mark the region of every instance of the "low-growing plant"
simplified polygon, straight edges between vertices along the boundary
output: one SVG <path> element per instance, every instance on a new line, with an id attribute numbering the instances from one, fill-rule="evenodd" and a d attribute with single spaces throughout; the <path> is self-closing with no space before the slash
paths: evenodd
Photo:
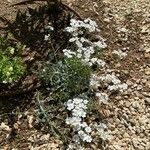
<path id="1" fill-rule="evenodd" d="M 86 91 L 87 88 L 88 90 L 89 83 L 89 79 L 91 74 L 91 70 L 89 66 L 85 64 L 82 63 L 81 60 L 75 57 L 71 57 L 73 58 L 66 58 L 62 61 L 57 62 L 59 63 L 53 64 L 49 64 L 44 68 L 40 74 L 40 75 L 44 80 L 46 83 L 50 85 L 52 90 L 52 94 L 51 96 L 55 99 L 63 100 L 63 101 L 67 100 L 72 97 L 82 94 L 82 92 Z"/>
<path id="2" fill-rule="evenodd" d="M 23 63 L 22 63 L 20 58 L 16 56 L 14 56 L 15 52 L 15 48 L 11 46 L 11 42 L 9 42 L 9 40 L 5 37 L 0 37 L 0 83 L 12 83 L 12 82 L 17 80 L 22 74 L 23 76 L 24 70 Z M 19 48 L 18 45 L 17 47 Z"/>

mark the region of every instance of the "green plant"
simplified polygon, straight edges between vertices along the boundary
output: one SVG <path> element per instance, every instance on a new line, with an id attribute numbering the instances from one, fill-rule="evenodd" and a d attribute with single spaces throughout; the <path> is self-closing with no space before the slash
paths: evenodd
<path id="1" fill-rule="evenodd" d="M 24 68 L 20 58 L 16 56 L 14 56 L 15 52 L 15 48 L 11 46 L 11 41 L 10 43 L 8 39 L 4 37 L 0 37 L 0 83 L 10 83 L 17 80 L 22 74 L 23 76 L 24 70 Z M 17 46 L 19 49 L 18 45 Z"/>
<path id="2" fill-rule="evenodd" d="M 52 94 L 52 98 L 59 100 L 63 100 L 63 101 L 67 100 L 72 97 L 77 96 L 81 94 L 87 90 L 85 89 L 88 89 L 90 75 L 91 73 L 91 68 L 87 65 L 82 63 L 78 58 L 74 57 L 72 58 L 66 58 L 62 61 L 60 61 L 56 64 L 49 64 L 40 72 L 40 76 L 44 79 L 45 82 L 51 86 Z"/>

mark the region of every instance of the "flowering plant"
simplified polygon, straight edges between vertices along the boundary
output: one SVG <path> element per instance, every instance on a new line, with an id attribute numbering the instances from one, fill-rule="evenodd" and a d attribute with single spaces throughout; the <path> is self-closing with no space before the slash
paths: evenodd
<path id="1" fill-rule="evenodd" d="M 11 44 L 6 38 L 2 37 L 0 37 L 0 83 L 12 83 L 12 82 L 17 80 L 19 76 L 20 77 L 23 74 L 24 70 L 23 64 L 22 63 L 19 57 L 13 56 L 15 52 L 15 48 L 11 46 Z"/>
<path id="2" fill-rule="evenodd" d="M 69 36 L 68 44 L 66 48 L 62 50 L 63 53 L 61 59 L 56 60 L 55 64 L 48 62 L 46 68 L 45 66 L 41 73 L 41 77 L 50 85 L 50 95 L 54 100 L 58 99 L 65 102 L 65 104 L 68 114 L 65 120 L 66 124 L 72 128 L 72 134 L 73 136 L 68 147 L 68 150 L 77 149 L 85 149 L 82 146 L 86 143 L 90 143 L 96 140 L 100 140 L 104 141 L 110 138 L 109 132 L 105 123 L 101 122 L 89 121 L 91 114 L 89 107 L 93 106 L 94 102 L 100 106 L 108 104 L 110 96 L 113 92 L 124 92 L 127 88 L 127 84 L 121 82 L 121 80 L 116 76 L 114 72 L 110 72 L 107 65 L 101 56 L 102 52 L 107 46 L 104 39 L 99 35 L 100 31 L 97 24 L 89 18 L 82 21 L 81 20 L 71 19 L 70 24 L 65 30 Z M 97 70 L 93 69 L 96 64 L 96 68 L 104 70 L 104 73 L 98 74 Z M 50 40 L 51 34 L 45 35 L 45 40 Z M 92 40 L 91 35 L 95 35 L 96 39 Z M 50 33 L 53 32 L 53 28 L 50 25 Z"/>
<path id="3" fill-rule="evenodd" d="M 91 70 L 89 66 L 85 64 L 82 63 L 78 58 L 74 57 L 72 58 L 66 58 L 62 61 L 57 62 L 56 64 L 52 64 L 48 63 L 40 73 L 40 75 L 45 82 L 50 85 L 52 92 L 51 96 L 55 99 L 63 100 L 63 101 L 68 99 L 68 98 L 76 96 L 80 94 L 87 89 L 88 89 L 89 84 L 89 80 L 91 72 Z"/>

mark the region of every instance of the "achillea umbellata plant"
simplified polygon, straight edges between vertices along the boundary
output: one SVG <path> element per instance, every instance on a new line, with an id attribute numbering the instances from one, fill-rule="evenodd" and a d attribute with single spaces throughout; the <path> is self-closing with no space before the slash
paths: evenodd
<path id="1" fill-rule="evenodd" d="M 45 66 L 42 71 L 41 69 L 40 75 L 43 80 L 51 87 L 51 97 L 55 100 L 65 101 L 72 97 L 77 96 L 81 94 L 86 91 L 89 87 L 89 80 L 91 73 L 91 68 L 87 65 L 82 63 L 82 61 L 76 57 L 72 57 L 74 58 L 65 58 L 64 60 L 60 61 L 59 60 L 56 64 L 52 64 L 50 63 L 45 65 Z"/>
<path id="2" fill-rule="evenodd" d="M 97 70 L 93 69 L 94 65 L 98 69 L 104 69 L 107 65 L 105 61 L 100 57 L 103 52 L 107 46 L 104 39 L 100 36 L 100 32 L 96 23 L 90 19 L 81 20 L 71 19 L 70 21 L 70 25 L 63 30 L 68 33 L 70 38 L 69 37 L 68 46 L 62 50 L 63 56 L 57 62 L 57 58 L 55 65 L 48 61 L 47 63 L 40 73 L 41 77 L 49 84 L 50 95 L 54 100 L 65 101 L 65 105 L 68 112 L 68 115 L 65 121 L 68 126 L 72 128 L 73 135 L 72 140 L 69 145 L 68 150 L 73 149 L 79 149 L 83 148 L 81 145 L 101 140 L 104 141 L 110 138 L 109 132 L 105 123 L 101 122 L 87 122 L 90 116 L 89 107 L 90 104 L 95 102 L 101 105 L 105 105 L 109 104 L 109 95 L 114 92 L 122 92 L 127 89 L 127 85 L 125 83 L 121 83 L 120 79 L 112 72 L 107 70 L 102 74 L 98 74 Z M 44 36 L 46 41 L 51 40 L 51 35 L 54 31 L 52 26 L 47 26 L 50 30 L 49 34 Z M 91 35 L 95 35 L 97 40 L 91 39 Z M 94 131 L 94 137 L 92 134 Z"/>
<path id="3" fill-rule="evenodd" d="M 50 99 L 52 99 L 57 103 L 58 100 L 64 102 L 68 113 L 68 115 L 65 120 L 65 122 L 68 126 L 72 128 L 72 134 L 73 136 L 69 146 L 68 145 L 68 150 L 75 149 L 83 149 L 84 144 L 93 142 L 101 140 L 104 141 L 110 138 L 109 131 L 107 133 L 107 127 L 105 123 L 101 122 L 92 122 L 88 121 L 90 116 L 88 105 L 93 102 L 104 105 L 109 104 L 109 99 L 110 95 L 114 92 L 123 92 L 127 89 L 127 85 L 121 82 L 121 80 L 116 76 L 114 72 L 110 70 L 105 68 L 105 67 L 109 68 L 104 60 L 100 57 L 103 52 L 107 46 L 105 42 L 105 39 L 100 36 L 100 31 L 96 22 L 89 19 L 82 20 L 70 19 L 70 25 L 63 30 L 68 33 L 70 38 L 65 49 L 62 49 L 62 55 L 61 59 L 56 57 L 54 64 L 50 61 L 44 64 L 44 66 L 40 72 L 40 76 L 46 83 L 50 92 Z M 55 0 L 53 1 L 47 0 L 47 5 L 53 4 L 55 10 L 59 10 L 60 6 L 64 6 L 61 1 Z M 45 35 L 45 40 L 49 41 L 51 37 L 51 31 L 54 35 L 56 29 L 55 26 L 49 26 L 50 32 L 48 35 Z M 96 73 L 99 71 L 92 69 L 96 66 L 99 70 L 101 69 L 105 70 L 103 74 Z M 124 57 L 126 55 L 119 52 L 114 52 L 114 54 L 120 55 Z M 91 34 L 95 36 L 97 40 L 91 39 Z M 27 1 L 18 4 L 23 4 L 31 2 L 31 0 Z M 38 0 L 32 0 L 35 1 L 40 1 Z M 94 135 L 92 134 L 94 131 Z"/>

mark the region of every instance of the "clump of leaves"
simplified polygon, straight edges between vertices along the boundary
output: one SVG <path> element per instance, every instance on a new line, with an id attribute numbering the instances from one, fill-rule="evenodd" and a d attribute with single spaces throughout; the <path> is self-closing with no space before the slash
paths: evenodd
<path id="1" fill-rule="evenodd" d="M 56 100 L 61 100 L 65 101 L 72 97 L 77 96 L 88 90 L 90 74 L 91 74 L 91 69 L 88 65 L 84 64 L 78 58 L 74 57 L 72 58 L 66 58 L 62 61 L 60 61 L 56 64 L 47 64 L 45 68 L 40 73 L 40 75 L 46 83 L 50 85 L 52 93 L 51 91 L 51 97 Z"/>
<path id="2" fill-rule="evenodd" d="M 17 80 L 22 74 L 23 76 L 24 70 L 24 68 L 20 58 L 16 56 L 14 56 L 15 52 L 15 48 L 11 46 L 11 42 L 9 42 L 9 40 L 5 37 L 0 37 L 0 83 L 12 83 L 12 82 Z"/>

